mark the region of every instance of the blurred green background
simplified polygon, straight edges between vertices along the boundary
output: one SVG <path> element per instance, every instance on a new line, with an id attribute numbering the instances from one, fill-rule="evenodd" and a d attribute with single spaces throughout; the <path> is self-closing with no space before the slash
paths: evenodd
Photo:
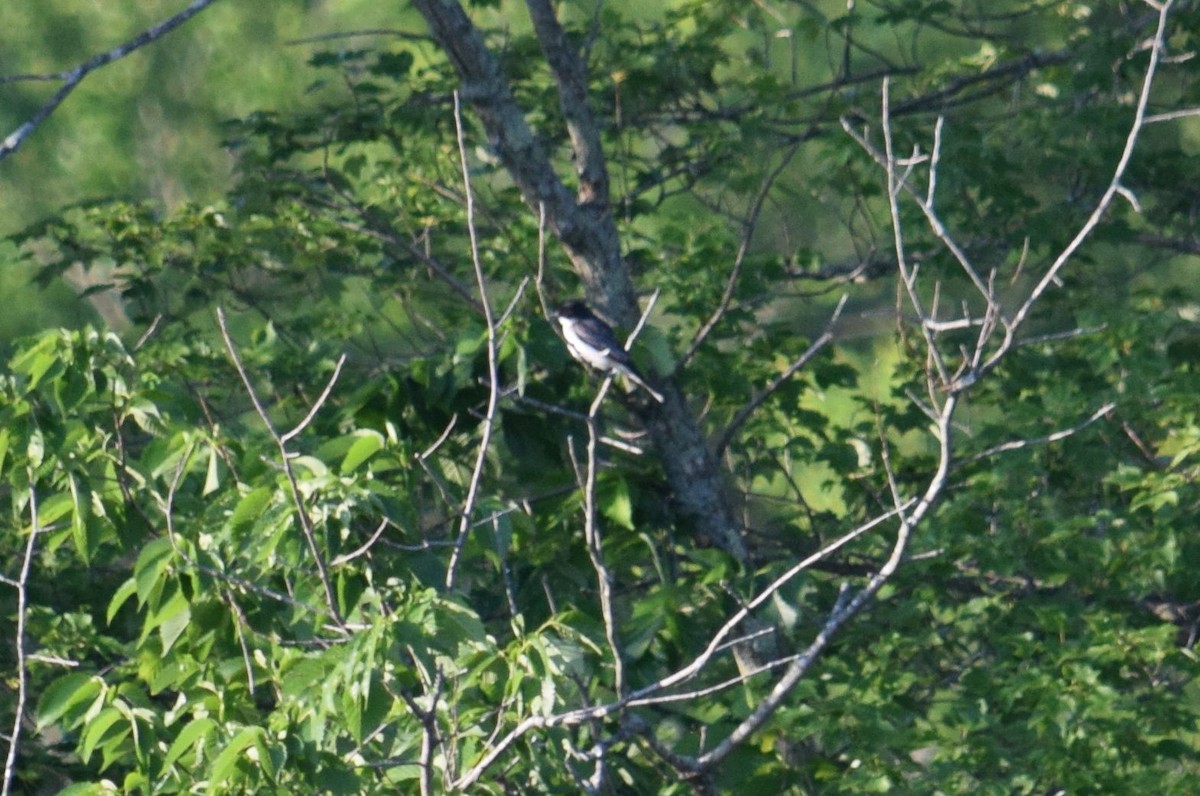
<path id="1" fill-rule="evenodd" d="M 313 50 L 359 45 L 366 39 L 350 37 L 310 42 L 312 36 L 393 29 L 398 23 L 420 24 L 414 12 L 402 5 L 353 0 L 331 2 L 280 1 L 269 3 L 216 2 L 180 28 L 116 62 L 94 71 L 18 150 L 0 163 L 0 236 L 6 237 L 72 205 L 109 198 L 152 199 L 168 211 L 183 202 L 205 202 L 220 196 L 230 181 L 233 160 L 222 146 L 222 122 L 265 107 L 284 111 L 301 102 L 317 74 L 305 65 Z M 60 81 L 10 79 L 15 76 L 52 74 L 69 70 L 98 53 L 105 52 L 187 7 L 183 0 L 40 0 L 0 3 L 0 76 L 11 80 L 0 85 L 0 135 L 7 136 L 30 117 L 60 86 Z M 42 290 L 31 284 L 33 267 L 19 261 L 14 244 L 0 240 L 0 293 L 7 301 L 0 318 L 0 347 L 16 336 L 49 326 L 74 325 L 97 318 L 93 308 L 76 300 L 72 288 L 59 283 Z"/>

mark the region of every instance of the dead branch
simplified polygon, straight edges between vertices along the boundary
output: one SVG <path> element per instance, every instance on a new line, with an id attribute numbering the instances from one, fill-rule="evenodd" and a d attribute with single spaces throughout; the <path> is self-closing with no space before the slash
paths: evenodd
<path id="1" fill-rule="evenodd" d="M 223 308 L 218 307 L 216 313 L 219 329 L 233 363 L 257 413 L 279 450 L 282 467 L 289 484 L 292 499 L 302 531 L 309 548 L 325 593 L 327 607 L 336 626 L 345 631 L 346 625 L 337 604 L 337 597 L 323 556 L 318 545 L 312 521 L 304 505 L 304 499 L 291 463 L 292 457 L 287 447 L 287 441 L 293 437 L 296 428 L 282 436 L 277 432 L 258 396 L 229 332 Z M 315 402 L 309 417 L 302 421 L 297 428 L 307 424 L 313 413 L 317 411 L 328 396 L 341 366 L 340 360 L 333 377 L 323 393 L 320 401 Z"/>
<path id="2" fill-rule="evenodd" d="M 14 721 L 7 753 L 0 796 L 9 796 L 14 776 L 21 732 L 24 721 L 28 687 L 27 652 L 25 641 L 26 625 L 28 613 L 28 585 L 38 534 L 42 531 L 38 511 L 38 502 L 34 481 L 31 473 L 28 491 L 28 501 L 30 516 L 30 530 L 18 577 L 15 582 L 4 579 L 17 590 L 17 611 L 14 643 L 17 661 L 17 696 L 14 708 Z"/>

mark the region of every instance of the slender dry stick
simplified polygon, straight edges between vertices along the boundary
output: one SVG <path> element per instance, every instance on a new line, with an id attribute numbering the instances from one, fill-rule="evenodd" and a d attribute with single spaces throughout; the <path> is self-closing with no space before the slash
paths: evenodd
<path id="1" fill-rule="evenodd" d="M 840 599 L 818 635 L 805 651 L 791 663 L 769 693 L 733 731 L 710 751 L 696 758 L 696 768 L 702 770 L 719 763 L 763 725 L 809 669 L 838 630 L 850 619 L 860 612 L 897 570 L 904 556 L 912 533 L 940 498 L 946 487 L 952 457 L 951 424 L 959 396 L 951 393 L 943 405 L 938 421 L 939 451 L 938 466 L 924 493 L 901 523 L 888 560 L 852 600 Z M 900 511 L 904 504 L 899 504 L 894 511 Z"/>
<path id="2" fill-rule="evenodd" d="M 1149 124 L 1160 123 L 1189 117 L 1200 116 L 1200 108 L 1190 108 L 1146 116 L 1144 119 L 1144 124 Z"/>
<path id="3" fill-rule="evenodd" d="M 902 185 L 908 185 L 907 181 L 897 178 L 890 119 L 890 79 L 885 77 L 881 89 L 882 127 L 885 147 L 884 151 L 889 211 L 893 233 L 893 243 L 903 284 L 914 311 L 921 320 L 920 328 L 935 366 L 944 384 L 947 379 L 946 367 L 941 357 L 932 333 L 924 321 L 929 317 L 917 291 L 916 282 L 917 272 L 909 267 L 905 253 L 903 233 L 898 205 L 898 195 Z"/>
<path id="4" fill-rule="evenodd" d="M 623 346 L 626 351 L 630 351 L 634 342 L 644 327 L 661 293 L 661 289 L 656 289 L 650 297 L 637 323 L 627 338 Z"/>
<path id="5" fill-rule="evenodd" d="M 380 537 L 385 529 L 389 526 L 389 520 L 385 517 L 379 524 L 368 540 L 355 550 L 349 553 L 341 555 L 330 562 L 330 567 L 337 567 L 349 562 L 367 553 Z"/>
<path id="6" fill-rule="evenodd" d="M 865 533 L 896 516 L 897 510 L 893 509 L 868 521 L 812 554 L 785 573 L 730 617 L 702 652 L 687 665 L 671 674 L 611 702 L 587 707 L 549 716 L 532 716 L 523 720 L 496 743 L 488 746 L 488 753 L 452 784 L 455 789 L 466 789 L 474 785 L 511 745 L 528 733 L 538 729 L 561 726 L 573 726 L 607 717 L 626 707 L 652 703 L 653 696 L 670 687 L 689 680 L 699 674 L 717 653 L 735 642 L 730 640 L 732 629 L 796 575 Z"/>
<path id="7" fill-rule="evenodd" d="M 277 432 L 255 390 L 228 329 L 224 308 L 218 307 L 216 313 L 219 328 L 229 354 L 257 413 L 278 447 L 283 470 L 288 481 L 293 502 L 302 531 L 314 560 L 325 595 L 327 607 L 336 626 L 345 631 L 346 625 L 337 604 L 337 597 L 325 562 L 317 542 L 312 520 L 305 507 L 303 495 L 291 464 L 291 456 L 284 438 Z M 328 386 L 314 406 L 314 412 L 330 394 Z"/>
<path id="8" fill-rule="evenodd" d="M 106 52 L 96 55 L 72 69 L 57 75 L 40 77 L 62 80 L 63 84 L 53 96 L 26 121 L 0 143 L 0 161 L 10 155 L 47 119 L 88 74 L 95 70 L 124 57 L 141 47 L 157 39 L 181 25 L 213 3 L 216 0 L 196 0 L 181 12 L 146 30 L 122 44 Z"/>
<path id="9" fill-rule="evenodd" d="M 487 407 L 483 422 L 481 439 L 460 520 L 460 525 L 455 546 L 449 560 L 445 582 L 446 589 L 453 589 L 469 529 L 494 428 L 495 416 L 499 398 L 498 358 L 496 325 L 487 291 L 487 285 L 480 258 L 474 218 L 474 201 L 466 152 L 459 93 L 455 90 L 453 108 L 457 142 L 465 190 L 467 222 L 471 254 L 477 285 L 487 327 L 487 342 L 489 394 Z"/>
<path id="10" fill-rule="evenodd" d="M 990 371 L 1013 346 L 1016 331 L 1043 294 L 1057 278 L 1058 274 L 1096 227 L 1116 197 L 1123 189 L 1121 182 L 1132 158 L 1136 145 L 1146 121 L 1146 110 L 1165 43 L 1167 19 L 1175 0 L 1167 0 L 1159 6 L 1159 16 L 1155 35 L 1150 48 L 1150 58 L 1138 99 L 1133 120 L 1122 153 L 1109 184 L 1091 214 L 1075 236 L 1059 254 L 1006 326 L 1006 336 L 998 349 L 979 367 L 980 374 Z"/>
<path id="11" fill-rule="evenodd" d="M 931 229 L 956 260 L 987 302 L 994 303 L 995 299 L 988 291 L 986 283 L 980 276 L 964 250 L 958 245 L 927 201 L 916 190 L 907 179 L 900 179 L 895 181 L 899 189 L 907 192 L 926 216 Z M 843 128 L 877 164 L 894 175 L 897 161 L 893 159 L 889 168 L 889 157 L 877 149 L 859 132 L 855 130 L 849 119 L 841 118 L 841 124 Z M 940 149 L 940 136 L 935 129 L 935 143 Z M 921 323 L 927 323 L 931 319 L 921 314 Z M 885 135 L 890 136 L 890 129 L 885 122 Z M 911 269 L 912 278 L 915 283 L 916 269 Z M 930 187 L 936 188 L 936 176 Z M 890 106 L 887 110 L 890 116 Z"/>
<path id="12" fill-rule="evenodd" d="M 34 479 L 30 472 L 28 494 L 31 527 L 19 575 L 14 585 L 17 591 L 17 625 L 15 633 L 15 643 L 17 662 L 17 699 L 15 707 L 14 722 L 5 764 L 3 786 L 0 790 L 0 796 L 9 796 L 13 779 L 27 697 L 28 682 L 27 673 L 27 654 L 25 638 L 28 603 L 27 587 L 38 534 L 41 530 Z"/>
<path id="13" fill-rule="evenodd" d="M 224 588 L 221 596 L 228 606 L 232 615 L 233 624 L 242 654 L 244 666 L 247 677 L 247 689 L 250 696 L 255 696 L 256 686 L 256 679 L 254 674 L 252 654 L 246 636 L 245 629 L 250 626 L 249 621 L 229 590 Z"/>
<path id="14" fill-rule="evenodd" d="M 549 322 L 553 323 L 552 319 L 553 315 L 549 302 L 546 297 L 544 284 L 546 261 L 546 214 L 545 205 L 542 201 L 538 207 L 538 229 L 537 264 L 535 286 L 541 308 L 543 312 L 543 317 Z"/>
<path id="15" fill-rule="evenodd" d="M 809 345 L 805 352 L 780 373 L 765 389 L 749 401 L 734 417 L 726 427 L 714 446 L 714 455 L 719 457 L 728 446 L 736 434 L 753 413 L 773 394 L 777 391 L 797 372 L 806 365 L 827 345 L 834 339 L 833 330 L 848 299 L 848 294 L 843 294 L 821 335 Z"/>
<path id="16" fill-rule="evenodd" d="M 440 698 L 445 679 L 438 669 L 432 683 L 426 683 L 426 690 L 431 696 L 431 708 L 426 710 L 405 690 L 396 691 L 389 685 L 384 686 L 393 696 L 403 701 L 412 713 L 422 724 L 422 737 L 417 767 L 420 772 L 419 783 L 419 796 L 430 796 L 435 792 L 433 787 L 434 757 L 440 738 L 437 728 L 437 717 L 436 704 Z M 358 753 L 371 739 L 367 738 L 349 755 L 344 756 L 348 758 Z M 386 729 L 389 725 L 385 721 L 372 735 L 376 734 Z"/>
<path id="17" fill-rule="evenodd" d="M 588 438 L 586 471 L 584 488 L 585 538 L 590 559 L 596 574 L 602 615 L 607 639 L 613 659 L 615 692 L 619 697 L 625 693 L 625 670 L 622 652 L 619 641 L 612 595 L 613 577 L 604 560 L 600 530 L 596 521 L 596 499 L 597 443 L 598 437 L 597 414 L 611 380 L 608 379 L 592 404 L 588 417 Z"/>
<path id="18" fill-rule="evenodd" d="M 311 423 L 327 400 L 338 379 L 343 366 L 347 358 L 346 354 L 342 353 L 336 363 L 334 371 L 330 377 L 322 392 L 314 403 L 306 417 L 292 429 L 280 437 L 280 441 L 285 444 L 300 434 Z"/>
<path id="19" fill-rule="evenodd" d="M 958 462 L 959 467 L 993 456 L 999 453 L 1055 442 L 1074 435 L 1095 423 L 1116 408 L 1116 404 L 1111 402 L 1105 404 L 1095 411 L 1087 418 L 1074 426 L 1035 438 L 1008 441 L 966 457 Z"/>
<path id="20" fill-rule="evenodd" d="M 680 359 L 676 367 L 677 371 L 684 368 L 729 309 L 755 232 L 762 209 L 777 179 L 793 158 L 800 146 L 801 142 L 795 142 L 785 153 L 779 164 L 765 176 L 751 204 L 750 210 L 742 223 L 742 234 L 735 260 L 718 305 L 712 314 L 697 332 L 687 350 Z"/>

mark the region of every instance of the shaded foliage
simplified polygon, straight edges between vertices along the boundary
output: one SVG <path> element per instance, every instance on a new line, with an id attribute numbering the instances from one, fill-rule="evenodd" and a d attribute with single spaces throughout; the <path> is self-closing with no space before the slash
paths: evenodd
<path id="1" fill-rule="evenodd" d="M 586 722 L 562 718 L 622 696 L 583 526 L 584 414 L 597 389 L 569 361 L 524 279 L 538 272 L 539 230 L 481 133 L 467 131 L 480 259 L 493 308 L 521 298 L 496 331 L 503 396 L 454 590 L 444 583 L 485 422 L 488 337 L 474 280 L 451 103 L 454 73 L 430 44 L 421 42 L 315 53 L 313 90 L 296 112 L 260 111 L 226 127 L 239 178 L 223 200 L 164 211 L 150 202 L 99 202 L 68 208 L 16 237 L 49 284 L 70 267 L 107 268 L 137 334 L 54 330 L 16 344 L 0 382 L 1 559 L 19 563 L 36 529 L 28 588 L 30 724 L 21 743 L 16 785 L 28 792 L 103 792 L 105 780 L 129 792 L 415 792 L 428 765 L 434 790 L 452 790 L 495 749 L 501 757 L 469 785 L 482 792 L 577 792 L 600 770 L 609 793 L 690 793 L 673 755 L 698 755 L 726 738 L 774 687 L 771 672 L 743 678 L 731 655 L 719 655 L 669 701 L 628 706 Z M 595 490 L 628 690 L 658 683 L 700 655 L 728 616 L 805 556 L 927 486 L 939 454 L 927 414 L 929 351 L 907 311 L 875 324 L 866 309 L 893 301 L 895 263 L 884 176 L 838 123 L 877 128 L 880 76 L 891 75 L 895 151 L 928 151 L 936 116 L 944 117 L 938 204 L 955 236 L 1015 302 L 1082 224 L 1111 175 L 1148 57 L 1134 45 L 1152 33 L 1153 14 L 1077 3 L 1024 4 L 873 3 L 850 14 L 708 1 L 652 10 L 561 8 L 568 34 L 585 52 L 614 182 L 613 205 L 638 286 L 662 294 L 634 355 L 665 377 L 725 295 L 739 245 L 749 243 L 728 311 L 677 376 L 713 439 L 807 347 L 843 290 L 853 294 L 835 346 L 765 398 L 724 450 L 729 486 L 747 527 L 748 563 L 697 543 L 679 517 L 656 454 L 602 446 Z M 1151 126 L 1126 181 L 1142 210 L 1120 203 L 1042 303 L 1018 347 L 971 392 L 955 422 L 956 458 L 942 502 L 916 532 L 906 561 L 869 610 L 848 625 L 766 724 L 710 774 L 715 788 L 756 793 L 1190 791 L 1196 768 L 1197 505 L 1197 319 L 1191 162 L 1177 156 L 1186 127 Z M 839 589 L 874 574 L 892 551 L 895 523 L 867 533 L 787 583 L 760 612 L 785 654 L 804 650 L 839 603 Z M 499 26 L 488 33 L 523 106 L 565 174 L 572 168 L 551 76 L 531 35 Z M 983 304 L 910 202 L 899 219 L 927 301 L 979 318 Z M 303 426 L 282 453 L 235 368 L 212 311 L 229 311 L 232 343 L 277 434 Z M 1164 109 L 1194 105 L 1195 82 L 1168 67 L 1151 100 Z M 575 295 L 572 269 L 551 246 L 543 286 L 553 300 Z M 619 393 L 603 404 L 603 432 L 619 438 L 635 424 Z M 1187 49 L 1198 9 L 1184 2 L 1172 19 L 1169 48 Z M 15 638 L 16 590 L 4 589 L 0 635 Z M 974 343 L 970 328 L 942 341 L 946 352 Z M 745 221 L 758 192 L 767 197 L 758 226 Z M 1061 440 L 994 450 L 1080 426 Z M 16 701 L 0 700 L 6 726 Z"/>

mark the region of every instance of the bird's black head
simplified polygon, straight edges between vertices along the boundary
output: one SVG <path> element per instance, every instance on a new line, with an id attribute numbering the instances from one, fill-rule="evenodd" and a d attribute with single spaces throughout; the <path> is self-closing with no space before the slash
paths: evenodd
<path id="1" fill-rule="evenodd" d="M 583 301 L 577 300 L 573 300 L 561 306 L 556 314 L 560 317 L 577 321 L 595 317 L 593 313 Z"/>

